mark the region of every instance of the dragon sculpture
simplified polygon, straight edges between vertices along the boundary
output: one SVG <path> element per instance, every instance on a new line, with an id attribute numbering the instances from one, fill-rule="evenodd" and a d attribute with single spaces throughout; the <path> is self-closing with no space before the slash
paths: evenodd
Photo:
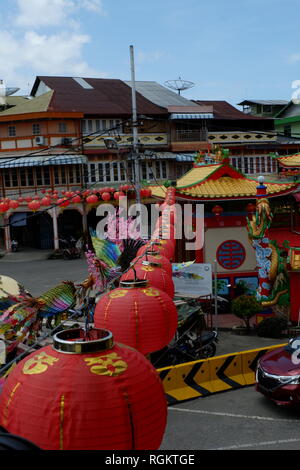
<path id="1" fill-rule="evenodd" d="M 287 305 L 289 302 L 289 284 L 285 259 L 281 254 L 280 248 L 275 240 L 270 240 L 268 232 L 272 221 L 273 215 L 271 211 L 268 199 L 263 197 L 257 199 L 256 206 L 256 212 L 251 219 L 247 218 L 248 237 L 251 244 L 255 251 L 257 263 L 259 284 L 257 294 L 257 299 L 261 302 L 263 307 L 268 307 L 276 305 Z"/>

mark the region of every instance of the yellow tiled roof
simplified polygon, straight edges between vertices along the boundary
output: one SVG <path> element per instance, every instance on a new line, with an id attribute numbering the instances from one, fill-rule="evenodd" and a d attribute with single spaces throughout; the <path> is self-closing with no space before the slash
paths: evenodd
<path id="1" fill-rule="evenodd" d="M 276 160 L 281 164 L 287 167 L 300 167 L 300 153 L 292 155 L 289 156 L 276 158 L 278 159 Z"/>
<path id="2" fill-rule="evenodd" d="M 210 179 L 205 181 L 202 183 L 189 188 L 177 188 L 179 193 L 194 197 L 207 198 L 247 197 L 256 196 L 257 181 L 244 178 L 235 179 L 228 176 L 224 176 L 214 180 Z M 278 193 L 293 187 L 294 183 L 287 184 L 267 183 L 267 194 L 271 194 Z"/>
<path id="3" fill-rule="evenodd" d="M 211 164 L 209 165 L 205 165 L 193 168 L 180 178 L 177 182 L 177 187 L 182 187 L 197 183 L 205 179 L 212 173 L 221 167 L 222 167 L 222 164 Z"/>
<path id="4" fill-rule="evenodd" d="M 255 198 L 256 195 L 257 181 L 244 178 L 235 179 L 228 176 L 224 176 L 216 180 L 208 179 L 194 186 L 186 188 L 177 188 L 177 195 L 179 195 L 202 199 L 204 198 L 209 199 L 221 199 L 243 197 Z M 267 195 L 274 194 L 289 190 L 296 185 L 293 183 L 266 183 L 267 189 Z M 159 186 L 154 186 L 150 188 L 154 197 L 165 198 L 166 188 Z"/>

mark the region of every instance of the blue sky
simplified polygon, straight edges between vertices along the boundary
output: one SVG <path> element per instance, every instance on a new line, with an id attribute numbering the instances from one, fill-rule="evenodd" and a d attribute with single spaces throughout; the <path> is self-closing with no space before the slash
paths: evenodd
<path id="1" fill-rule="evenodd" d="M 200 99 L 223 99 L 235 104 L 244 99 L 291 99 L 293 81 L 300 80 L 300 37 L 299 18 L 300 8 L 297 0 L 212 0 L 208 1 L 196 0 L 0 0 L 1 6 L 0 56 L 1 70 L 0 77 L 5 79 L 7 86 L 19 86 L 24 94 L 30 89 L 36 75 L 89 76 L 126 79 L 130 79 L 130 66 L 129 45 L 134 45 L 137 80 L 153 80 L 160 83 L 180 77 L 196 83 L 192 89 L 184 93 L 187 98 Z"/>

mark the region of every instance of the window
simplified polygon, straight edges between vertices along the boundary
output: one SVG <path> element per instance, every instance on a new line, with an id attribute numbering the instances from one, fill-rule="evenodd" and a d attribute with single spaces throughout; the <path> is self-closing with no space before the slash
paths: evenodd
<path id="1" fill-rule="evenodd" d="M 40 125 L 36 123 L 32 125 L 32 131 L 33 135 L 40 135 Z"/>
<path id="2" fill-rule="evenodd" d="M 110 182 L 111 181 L 110 168 L 110 163 L 105 163 L 105 177 L 107 182 Z"/>
<path id="3" fill-rule="evenodd" d="M 59 132 L 62 133 L 66 133 L 67 131 L 67 124 L 64 122 L 59 122 L 58 126 L 59 128 Z"/>
<path id="4" fill-rule="evenodd" d="M 291 125 L 285 125 L 284 128 L 284 136 L 290 137 L 291 135 Z"/>
<path id="5" fill-rule="evenodd" d="M 95 164 L 90 164 L 89 168 L 90 172 L 89 179 L 90 182 L 95 183 L 96 181 L 96 168 Z"/>
<path id="6" fill-rule="evenodd" d="M 13 137 L 16 136 L 16 126 L 12 125 L 13 126 L 9 126 L 8 129 L 8 135 L 9 137 Z"/>
<path id="7" fill-rule="evenodd" d="M 263 105 L 263 113 L 267 114 L 271 114 L 272 112 L 272 106 L 270 105 Z"/>
<path id="8" fill-rule="evenodd" d="M 119 170 L 118 172 L 119 167 L 119 163 L 118 162 L 114 162 L 113 165 L 113 174 L 114 182 L 118 182 L 120 180 L 119 175 Z"/>

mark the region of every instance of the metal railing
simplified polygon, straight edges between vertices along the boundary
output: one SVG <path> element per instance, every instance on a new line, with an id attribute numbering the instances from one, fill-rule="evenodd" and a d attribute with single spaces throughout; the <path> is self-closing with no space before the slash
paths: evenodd
<path id="1" fill-rule="evenodd" d="M 205 130 L 176 130 L 173 136 L 175 142 L 202 142 L 207 140 L 207 131 Z"/>

